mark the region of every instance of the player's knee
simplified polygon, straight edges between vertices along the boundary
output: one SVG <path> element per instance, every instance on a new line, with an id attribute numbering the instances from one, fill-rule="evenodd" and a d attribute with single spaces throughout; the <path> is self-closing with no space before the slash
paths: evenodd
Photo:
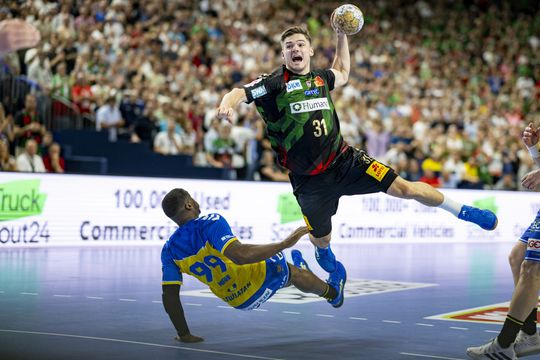
<path id="1" fill-rule="evenodd" d="M 525 246 L 519 246 L 522 244 L 516 244 L 518 245 L 514 246 L 510 253 L 508 257 L 508 261 L 510 266 L 513 270 L 515 269 L 519 270 L 524 259 L 525 251 Z"/>
<path id="2" fill-rule="evenodd" d="M 331 235 L 331 234 L 318 238 L 317 238 L 310 234 L 309 239 L 310 237 L 311 242 L 317 247 L 321 248 L 325 248 L 329 246 L 330 245 Z"/>
<path id="3" fill-rule="evenodd" d="M 535 282 L 540 283 L 540 262 L 538 261 L 524 260 L 521 265 L 521 277 L 522 281 L 531 282 Z"/>

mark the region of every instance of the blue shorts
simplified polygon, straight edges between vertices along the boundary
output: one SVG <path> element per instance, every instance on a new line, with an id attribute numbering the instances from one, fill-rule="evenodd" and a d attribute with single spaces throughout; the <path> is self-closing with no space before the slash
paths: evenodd
<path id="1" fill-rule="evenodd" d="M 276 293 L 276 291 L 284 287 L 288 284 L 290 274 L 289 273 L 289 268 L 283 252 L 280 252 L 271 258 L 266 260 L 266 276 L 264 281 L 259 290 L 246 301 L 243 304 L 236 307 L 237 309 L 246 310 L 252 310 L 259 307 Z"/>
<path id="2" fill-rule="evenodd" d="M 523 234 L 519 240 L 527 244 L 527 250 L 525 256 L 525 260 L 540 261 L 540 210 L 536 216 L 535 220 L 534 220 Z"/>

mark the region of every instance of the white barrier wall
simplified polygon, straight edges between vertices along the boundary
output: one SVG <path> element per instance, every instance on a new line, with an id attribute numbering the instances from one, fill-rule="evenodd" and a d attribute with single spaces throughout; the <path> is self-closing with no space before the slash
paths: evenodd
<path id="1" fill-rule="evenodd" d="M 0 173 L 0 248 L 14 246 L 101 245 L 162 244 L 176 227 L 163 213 L 160 205 L 162 197 L 172 188 L 181 187 L 189 191 L 200 204 L 202 213 L 218 212 L 224 216 L 240 239 L 250 243 L 264 243 L 284 238 L 295 228 L 304 224 L 300 211 L 288 183 L 266 183 L 100 176 Z M 463 222 L 443 210 L 425 207 L 415 202 L 396 199 L 383 194 L 343 197 L 337 214 L 333 218 L 333 243 L 404 242 L 428 242 L 515 241 L 532 221 L 540 207 L 540 195 L 536 193 L 450 190 L 442 191 L 458 201 L 492 209 L 499 216 L 499 227 L 493 232 L 484 231 L 475 225 Z"/>

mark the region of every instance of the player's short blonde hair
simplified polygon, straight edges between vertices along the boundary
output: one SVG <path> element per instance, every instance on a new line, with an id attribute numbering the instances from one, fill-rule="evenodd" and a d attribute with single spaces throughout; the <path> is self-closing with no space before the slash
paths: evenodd
<path id="1" fill-rule="evenodd" d="M 304 35 L 310 44 L 312 40 L 308 30 L 303 27 L 299 26 L 292 26 L 294 27 L 290 27 L 284 31 L 281 35 L 281 43 L 283 44 L 284 40 L 289 37 L 296 34 L 300 34 Z"/>

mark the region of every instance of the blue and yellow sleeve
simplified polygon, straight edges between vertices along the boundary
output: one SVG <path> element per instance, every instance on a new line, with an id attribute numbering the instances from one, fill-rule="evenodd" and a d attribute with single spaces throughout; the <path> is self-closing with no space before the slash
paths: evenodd
<path id="1" fill-rule="evenodd" d="M 162 285 L 182 285 L 183 281 L 182 274 L 179 267 L 176 264 L 168 248 L 167 243 L 163 249 L 161 254 L 162 268 Z"/>
<path id="2" fill-rule="evenodd" d="M 203 231 L 210 244 L 221 253 L 223 254 L 227 247 L 234 242 L 238 240 L 236 236 L 233 234 L 231 229 L 227 221 L 221 215 L 217 214 L 213 214 L 207 221 L 208 223 L 203 227 Z"/>

